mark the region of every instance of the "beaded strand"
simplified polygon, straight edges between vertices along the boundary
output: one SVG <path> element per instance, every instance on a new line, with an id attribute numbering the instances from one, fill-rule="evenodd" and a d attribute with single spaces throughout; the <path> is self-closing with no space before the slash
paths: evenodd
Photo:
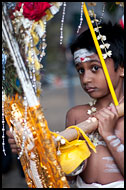
<path id="1" fill-rule="evenodd" d="M 63 2 L 63 10 L 61 22 L 60 33 L 60 45 L 62 45 L 63 37 L 63 32 L 64 20 L 66 9 L 66 2 Z"/>
<path id="2" fill-rule="evenodd" d="M 42 50 L 40 55 L 39 62 L 41 62 L 43 57 L 46 55 L 45 50 L 47 45 L 46 44 L 46 29 L 47 23 L 45 18 L 44 25 L 44 34 L 42 38 Z"/>
<path id="3" fill-rule="evenodd" d="M 4 155 L 6 156 L 5 145 L 5 125 L 4 112 L 4 108 L 5 96 L 5 92 L 3 90 L 3 86 L 2 88 L 2 146 Z"/>
<path id="4" fill-rule="evenodd" d="M 5 96 L 5 92 L 3 88 L 3 85 L 2 87 L 2 146 L 4 155 L 6 156 L 5 145 L 5 123 L 4 112 L 4 108 Z M 3 73 L 2 77 L 3 83 L 5 80 L 5 66 L 7 59 L 7 55 L 5 54 L 4 53 L 2 48 L 2 75 Z"/>
<path id="5" fill-rule="evenodd" d="M 103 2 L 102 9 L 102 14 L 99 21 L 99 24 L 101 24 L 101 22 L 102 22 L 105 10 L 106 2 Z"/>
<path id="6" fill-rule="evenodd" d="M 84 2 L 81 2 L 81 10 L 80 19 L 80 23 L 77 30 L 77 33 L 79 33 L 79 29 L 80 30 L 82 26 L 83 16 L 83 6 Z"/>

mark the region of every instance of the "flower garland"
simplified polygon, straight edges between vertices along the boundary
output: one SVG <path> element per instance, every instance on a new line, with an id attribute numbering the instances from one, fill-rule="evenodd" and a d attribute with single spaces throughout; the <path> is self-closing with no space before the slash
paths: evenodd
<path id="1" fill-rule="evenodd" d="M 60 7 L 63 4 L 60 2 L 18 2 L 15 7 L 15 9 L 13 5 L 13 9 L 11 8 L 13 10 L 9 10 L 10 14 L 10 18 L 11 18 L 14 31 L 14 34 L 19 44 L 20 50 L 21 53 L 28 71 L 29 71 L 29 76 L 31 80 L 33 88 L 37 96 L 39 97 L 41 93 L 41 85 L 40 81 L 41 79 L 40 75 L 40 71 L 43 67 L 42 63 L 41 65 L 42 58 L 46 55 L 45 50 L 47 45 L 46 42 L 46 22 L 52 18 L 59 11 Z M 12 95 L 11 93 L 11 96 L 15 95 L 14 91 Z M 8 57 L 10 57 L 9 52 L 8 53 Z M 18 91 L 18 86 L 16 86 Z M 18 82 L 18 78 L 17 84 L 19 84 Z M 11 7 L 10 4 L 9 7 Z M 10 75 L 9 72 L 8 75 Z"/>
<path id="2" fill-rule="evenodd" d="M 103 2 L 102 13 L 101 18 L 100 16 L 100 20 L 96 18 L 96 14 L 95 14 L 93 9 L 91 10 L 89 10 L 89 15 L 92 20 L 91 19 L 92 24 L 96 25 L 94 27 L 94 31 L 95 31 L 97 36 L 97 40 L 101 42 L 100 47 L 103 52 L 104 49 L 104 53 L 102 53 L 104 59 L 105 59 L 112 56 L 112 51 L 108 48 L 110 48 L 110 44 L 109 43 L 105 43 L 105 42 L 107 39 L 105 35 L 101 35 L 100 30 L 101 26 L 100 25 L 102 21 L 104 14 L 105 10 L 106 2 Z M 116 5 L 120 5 L 118 6 L 124 7 L 124 2 L 115 2 Z M 87 2 L 88 6 L 96 6 L 96 2 L 88 2 L 88 4 Z"/>
<path id="3" fill-rule="evenodd" d="M 112 51 L 110 50 L 108 50 L 110 46 L 110 44 L 109 43 L 105 43 L 105 42 L 107 39 L 105 35 L 101 35 L 100 30 L 101 26 L 99 25 L 101 22 L 102 21 L 96 18 L 96 13 L 95 15 L 94 10 L 89 10 L 89 14 L 92 20 L 92 24 L 95 24 L 94 31 L 96 32 L 97 36 L 97 40 L 101 42 L 100 48 L 106 52 L 104 53 L 102 53 L 104 59 L 108 58 L 106 57 L 111 57 L 112 53 Z M 103 19 L 103 14 L 104 12 L 105 6 L 103 7 L 104 9 L 103 10 L 102 17 Z"/>

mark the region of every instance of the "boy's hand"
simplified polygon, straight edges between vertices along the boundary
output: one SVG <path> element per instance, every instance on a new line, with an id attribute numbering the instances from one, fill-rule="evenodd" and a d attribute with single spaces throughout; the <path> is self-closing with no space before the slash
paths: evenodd
<path id="1" fill-rule="evenodd" d="M 112 103 L 112 105 L 106 108 L 104 108 L 100 110 L 93 115 L 98 119 L 99 123 L 98 126 L 98 130 L 101 136 L 104 138 L 109 135 L 113 134 L 114 132 L 114 128 L 116 123 L 118 119 L 118 114 L 116 109 L 114 105 Z"/>
<path id="2" fill-rule="evenodd" d="M 17 146 L 13 135 L 10 131 L 9 129 L 7 132 L 6 130 L 6 133 L 8 137 L 8 143 L 10 144 L 11 150 L 12 152 L 17 154 L 18 153 L 22 150 L 18 147 Z"/>

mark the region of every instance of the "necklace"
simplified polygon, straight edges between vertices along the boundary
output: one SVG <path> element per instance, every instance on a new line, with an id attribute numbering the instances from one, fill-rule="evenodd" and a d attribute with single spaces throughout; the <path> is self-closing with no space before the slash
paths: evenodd
<path id="1" fill-rule="evenodd" d="M 95 113 L 97 109 L 98 108 L 94 107 L 97 101 L 98 100 L 94 99 L 89 102 L 88 103 L 91 108 L 89 110 L 88 108 L 87 114 L 90 115 L 93 113 Z M 124 94 L 121 99 L 120 98 L 119 103 L 121 103 L 121 102 L 124 98 Z M 108 105 L 111 106 L 113 104 L 111 103 Z"/>
<path id="2" fill-rule="evenodd" d="M 95 112 L 96 112 L 97 108 L 96 110 L 96 107 L 93 106 L 96 104 L 97 100 L 93 99 L 92 101 L 88 102 L 88 103 L 91 108 L 92 109 L 88 109 L 87 114 L 90 115 Z"/>
<path id="3" fill-rule="evenodd" d="M 104 141 L 100 141 L 101 137 L 98 131 L 93 131 L 92 133 L 88 134 L 88 136 L 93 144 L 96 146 L 100 144 L 103 145 L 105 145 L 105 142 Z M 89 110 L 88 108 L 87 114 L 90 115 L 93 113 L 95 113 L 97 109 L 95 108 L 97 107 L 94 107 L 97 101 L 96 99 L 91 100 L 93 101 L 88 102 L 88 103 L 91 108 Z"/>

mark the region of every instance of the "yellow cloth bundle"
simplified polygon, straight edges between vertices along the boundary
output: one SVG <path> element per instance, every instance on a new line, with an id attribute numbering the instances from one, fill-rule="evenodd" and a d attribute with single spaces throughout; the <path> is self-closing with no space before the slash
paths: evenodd
<path id="1" fill-rule="evenodd" d="M 67 129 L 71 128 L 75 128 L 77 130 L 78 134 L 78 135 L 77 139 L 70 142 L 62 136 L 60 137 L 64 139 L 65 139 L 65 144 L 61 146 L 58 146 L 58 150 L 60 150 L 60 154 L 58 155 L 58 159 L 63 170 L 66 174 L 70 174 L 72 172 L 85 160 L 89 157 L 91 153 L 88 147 L 89 144 L 90 148 L 91 148 L 96 152 L 95 146 L 92 143 L 85 133 L 79 127 L 75 126 L 70 126 L 72 127 L 68 127 Z M 86 140 L 79 140 L 79 131 L 85 139 Z M 53 132 L 54 136 L 59 136 L 59 134 L 54 134 Z M 88 145 L 86 144 L 88 143 Z M 87 140 L 87 143 L 86 142 Z"/>

